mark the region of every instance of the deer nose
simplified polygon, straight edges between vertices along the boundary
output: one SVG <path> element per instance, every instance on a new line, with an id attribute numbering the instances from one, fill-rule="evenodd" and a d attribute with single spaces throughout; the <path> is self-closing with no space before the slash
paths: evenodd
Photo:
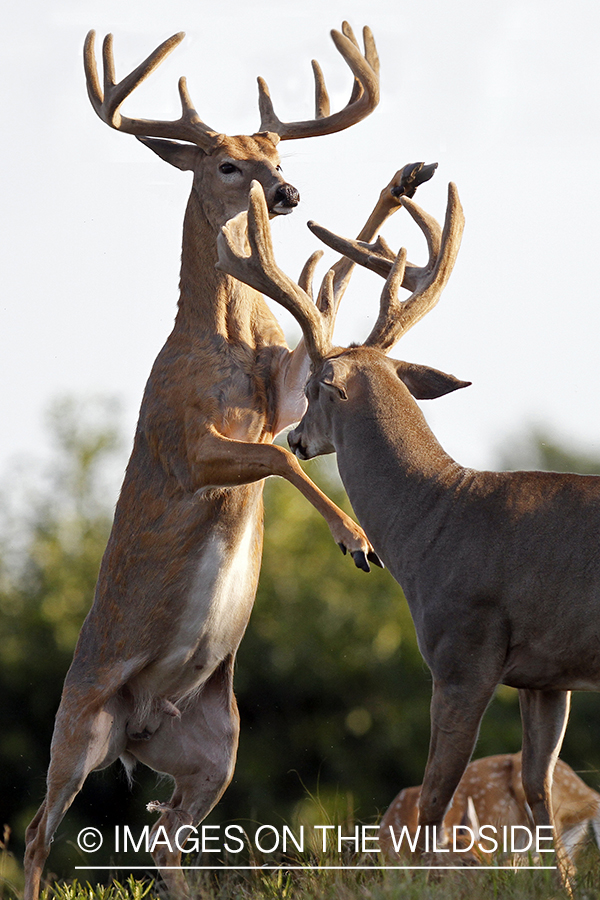
<path id="1" fill-rule="evenodd" d="M 300 459 L 306 459 L 300 436 L 298 427 L 288 434 L 287 441 L 288 439 L 288 444 L 292 452 Z"/>
<path id="2" fill-rule="evenodd" d="M 273 197 L 273 208 L 278 207 L 284 207 L 290 209 L 295 207 L 299 204 L 300 198 L 299 192 L 295 187 L 288 183 L 284 183 L 278 186 Z"/>

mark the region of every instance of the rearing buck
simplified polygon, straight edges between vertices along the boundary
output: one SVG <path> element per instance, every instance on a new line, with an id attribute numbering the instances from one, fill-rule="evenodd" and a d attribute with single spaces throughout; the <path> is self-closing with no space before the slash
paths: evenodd
<path id="1" fill-rule="evenodd" d="M 380 239 L 376 244 L 343 241 L 315 224 L 311 229 L 334 248 L 386 276 L 378 320 L 364 345 L 346 349 L 333 347 L 323 323 L 309 308 L 309 298 L 278 270 L 272 254 L 266 210 L 261 188 L 254 184 L 249 214 L 250 258 L 236 238 L 241 226 L 228 225 L 221 241 L 221 265 L 278 300 L 283 290 L 294 304 L 313 363 L 306 389 L 309 409 L 288 439 L 298 458 L 306 459 L 336 451 L 341 478 L 356 513 L 375 549 L 404 590 L 416 628 L 420 649 L 433 675 L 430 748 L 420 801 L 421 850 L 426 832 L 435 826 L 441 836 L 443 819 L 474 748 L 482 716 L 499 682 L 519 689 L 523 730 L 522 776 L 526 797 L 537 826 L 552 824 L 550 796 L 553 772 L 567 723 L 571 690 L 600 690 L 600 477 L 539 472 L 481 472 L 463 468 L 448 456 L 429 429 L 415 399 L 435 398 L 468 384 L 428 367 L 392 360 L 385 355 L 395 342 L 435 305 L 449 277 L 459 248 L 464 221 L 455 186 L 451 184 L 444 231 L 408 198 L 401 201 L 426 234 L 431 259 L 421 272 L 407 269 L 404 249 L 396 257 Z M 569 862 L 555 838 L 560 876 L 567 887 Z M 398 300 L 398 289 L 402 281 L 413 291 L 403 303 Z M 442 853 L 439 861 L 448 863 L 448 854 Z"/>
<path id="2" fill-rule="evenodd" d="M 277 141 L 329 134 L 350 127 L 368 115 L 378 103 L 378 58 L 370 29 L 364 29 L 364 54 L 347 23 L 331 36 L 354 76 L 351 98 L 343 110 L 331 113 L 323 78 L 315 62 L 316 112 L 314 120 L 284 123 L 275 114 L 266 84 L 259 79 L 260 128 L 255 135 L 230 137 L 210 129 L 196 114 L 183 78 L 178 84 L 183 114 L 175 121 L 142 120 L 121 115 L 121 104 L 183 38 L 182 33 L 171 37 L 119 83 L 115 78 L 111 35 L 103 46 L 104 77 L 101 85 L 95 62 L 93 31 L 87 37 L 84 54 L 88 92 L 95 111 L 113 129 L 137 136 L 164 160 L 194 175 L 184 223 L 179 307 L 173 331 L 154 364 L 143 399 L 133 447 L 91 609 L 81 632 L 56 719 L 45 799 L 27 831 L 26 898 L 35 898 L 54 831 L 90 772 L 121 758 L 129 769 L 138 760 L 175 780 L 171 802 L 151 806 L 161 814 L 154 829 L 164 828 L 174 849 L 176 828 L 200 821 L 216 803 L 232 776 L 238 738 L 238 714 L 232 687 L 233 662 L 255 598 L 262 548 L 262 478 L 274 473 L 290 480 L 324 515 L 335 539 L 365 570 L 376 558 L 361 529 L 327 499 L 305 475 L 293 454 L 271 443 L 278 432 L 300 419 L 305 407 L 303 389 L 308 372 L 308 357 L 302 343 L 291 353 L 274 316 L 257 292 L 217 269 L 216 235 L 228 219 L 246 209 L 250 182 L 257 179 L 266 197 L 270 217 L 290 213 L 299 201 L 298 191 L 282 178 Z M 423 173 L 402 172 L 361 232 L 360 239 L 372 240 L 388 214 L 401 205 L 397 195 L 416 184 Z M 182 873 L 174 870 L 182 855 L 161 842 L 153 856 L 172 892 L 184 895 L 188 891 Z M 339 301 L 353 265 L 340 264 L 334 290 Z M 328 327 L 333 327 L 334 308 L 330 310 Z"/>

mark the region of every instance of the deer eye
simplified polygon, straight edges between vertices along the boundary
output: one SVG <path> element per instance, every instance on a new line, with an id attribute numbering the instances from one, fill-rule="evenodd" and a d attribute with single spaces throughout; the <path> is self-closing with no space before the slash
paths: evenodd
<path id="1" fill-rule="evenodd" d="M 219 165 L 219 171 L 224 174 L 229 175 L 227 174 L 241 173 L 241 170 L 231 162 L 225 162 Z"/>

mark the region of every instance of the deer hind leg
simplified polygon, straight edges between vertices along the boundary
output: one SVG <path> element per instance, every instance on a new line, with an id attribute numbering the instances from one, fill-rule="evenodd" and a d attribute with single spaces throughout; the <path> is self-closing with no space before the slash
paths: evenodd
<path id="1" fill-rule="evenodd" d="M 128 742 L 128 751 L 139 760 L 159 772 L 170 775 L 175 781 L 175 789 L 168 803 L 150 803 L 148 809 L 162 813 L 151 832 L 150 843 L 159 838 L 152 855 L 171 895 L 179 898 L 191 896 L 182 871 L 169 868 L 181 865 L 181 854 L 177 845 L 177 830 L 183 826 L 199 824 L 216 804 L 226 789 L 233 774 L 239 735 L 239 718 L 232 686 L 234 655 L 223 661 L 192 701 L 179 703 L 180 717 L 167 717 L 150 739 L 143 742 L 132 741 Z M 178 837 L 179 845 L 183 847 L 188 832 L 184 829 Z"/>
<path id="2" fill-rule="evenodd" d="M 435 834 L 436 846 L 442 848 L 444 841 L 444 830 L 443 821 L 457 787 L 470 760 L 476 741 L 481 719 L 493 692 L 493 687 L 484 690 L 478 685 L 453 686 L 434 681 L 431 709 L 431 733 L 429 753 L 419 803 L 419 848 L 421 852 L 431 847 Z M 443 853 L 443 861 L 448 864 L 456 862 L 460 864 L 476 861 L 465 853 L 451 860 L 449 853 Z"/>
<path id="3" fill-rule="evenodd" d="M 555 828 L 551 797 L 553 775 L 565 732 L 570 708 L 570 691 L 546 691 L 521 689 L 519 693 L 523 729 L 522 776 L 524 792 L 536 826 L 552 826 L 556 858 L 561 882 L 569 891 L 569 875 L 573 873 L 573 865 L 561 842 L 560 837 Z"/>
<path id="4" fill-rule="evenodd" d="M 74 694 L 66 686 L 56 719 L 51 748 L 51 759 L 48 771 L 46 798 L 26 831 L 25 876 L 25 889 L 24 900 L 34 900 L 38 897 L 42 872 L 55 831 L 92 770 L 104 768 L 117 759 L 124 749 L 126 741 L 125 728 L 126 712 L 117 696 L 107 701 Z"/>

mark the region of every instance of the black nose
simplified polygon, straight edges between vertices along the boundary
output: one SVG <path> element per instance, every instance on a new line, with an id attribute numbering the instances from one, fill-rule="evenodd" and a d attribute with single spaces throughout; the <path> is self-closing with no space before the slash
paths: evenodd
<path id="1" fill-rule="evenodd" d="M 290 449 L 298 458 L 306 459 L 301 441 L 301 437 L 298 433 L 298 429 L 297 428 L 290 432 L 289 431 L 287 438 Z"/>
<path id="2" fill-rule="evenodd" d="M 278 186 L 273 199 L 273 205 L 277 205 L 280 204 L 287 207 L 293 207 L 297 206 L 300 200 L 300 196 L 298 190 L 290 184 L 285 183 Z"/>

